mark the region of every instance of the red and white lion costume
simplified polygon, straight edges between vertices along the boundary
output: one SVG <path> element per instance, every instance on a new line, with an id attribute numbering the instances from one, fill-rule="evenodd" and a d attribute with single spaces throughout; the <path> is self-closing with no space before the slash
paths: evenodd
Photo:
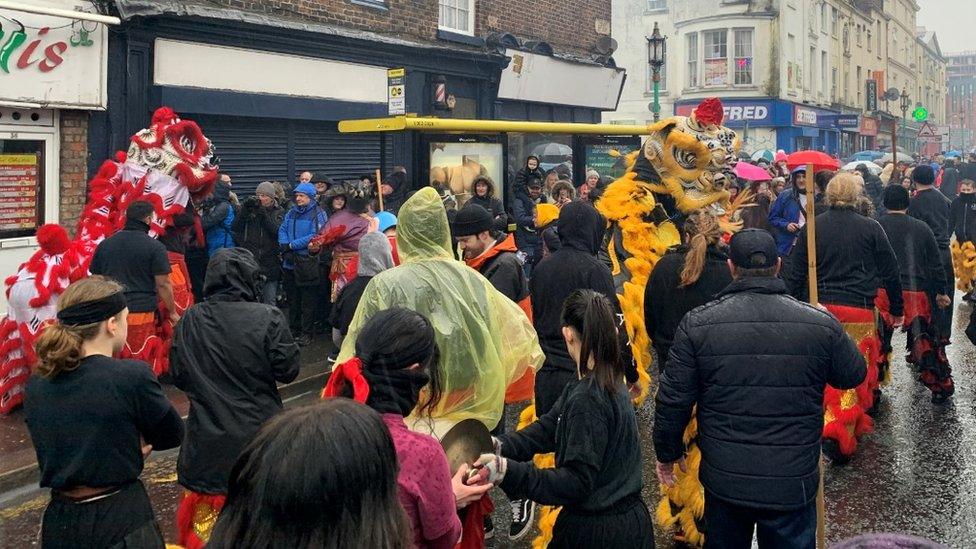
<path id="1" fill-rule="evenodd" d="M 180 119 L 172 109 L 163 106 L 154 113 L 150 126 L 132 136 L 128 152 L 117 152 L 115 159 L 105 161 L 89 183 L 88 199 L 79 221 L 74 240 L 70 240 L 64 228 L 50 223 L 39 228 L 37 237 L 40 248 L 14 275 L 6 279 L 8 310 L 0 322 L 0 413 L 6 414 L 22 403 L 24 387 L 36 360 L 33 345 L 39 333 L 56 315 L 57 298 L 69 284 L 88 275 L 88 267 L 97 245 L 125 225 L 125 209 L 134 201 L 143 200 L 154 204 L 155 213 L 149 234 L 155 237 L 163 235 L 172 224 L 173 216 L 183 212 L 192 199 L 202 199 L 212 192 L 218 173 L 213 147 L 194 121 Z M 142 340 L 139 349 L 124 349 L 123 356 L 138 358 L 151 364 L 157 375 L 166 370 L 170 327 L 164 323 L 156 323 Z M 178 310 L 190 304 L 177 298 Z"/>

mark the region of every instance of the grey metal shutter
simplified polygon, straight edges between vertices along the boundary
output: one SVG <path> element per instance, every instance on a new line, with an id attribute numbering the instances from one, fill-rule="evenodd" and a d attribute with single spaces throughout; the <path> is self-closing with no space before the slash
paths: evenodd
<path id="1" fill-rule="evenodd" d="M 234 192 L 241 196 L 252 194 L 259 183 L 266 180 L 282 182 L 286 189 L 290 189 L 293 182 L 288 176 L 288 145 L 289 129 L 286 121 L 226 116 L 188 115 L 187 117 L 196 121 L 213 144 L 220 161 L 220 169 L 232 177 Z"/>
<path id="2" fill-rule="evenodd" d="M 339 134 L 336 122 L 321 122 L 293 121 L 294 155 L 294 166 L 296 174 L 307 170 L 339 181 L 358 178 L 365 173 L 373 173 L 380 167 L 381 155 L 381 136 L 377 133 Z"/>

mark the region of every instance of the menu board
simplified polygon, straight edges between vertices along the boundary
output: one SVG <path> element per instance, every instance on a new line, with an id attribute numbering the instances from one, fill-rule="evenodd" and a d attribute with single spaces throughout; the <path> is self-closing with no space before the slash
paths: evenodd
<path id="1" fill-rule="evenodd" d="M 38 183 L 40 157 L 36 154 L 0 154 L 0 231 L 35 229 L 37 225 Z"/>

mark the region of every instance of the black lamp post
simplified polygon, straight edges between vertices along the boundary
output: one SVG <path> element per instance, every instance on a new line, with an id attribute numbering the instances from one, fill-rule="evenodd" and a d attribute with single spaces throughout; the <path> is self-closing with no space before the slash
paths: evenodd
<path id="1" fill-rule="evenodd" d="M 654 122 L 658 121 L 660 117 L 659 88 L 660 84 L 660 71 L 665 62 L 666 52 L 666 37 L 660 34 L 658 23 L 655 21 L 652 35 L 646 38 L 647 42 L 649 63 L 652 72 L 653 92 L 653 102 L 651 106 Z"/>
<path id="2" fill-rule="evenodd" d="M 907 112 L 911 105 L 910 97 L 909 97 L 905 88 L 904 87 L 900 96 L 900 105 L 902 113 L 902 134 L 904 135 L 906 131 Z"/>

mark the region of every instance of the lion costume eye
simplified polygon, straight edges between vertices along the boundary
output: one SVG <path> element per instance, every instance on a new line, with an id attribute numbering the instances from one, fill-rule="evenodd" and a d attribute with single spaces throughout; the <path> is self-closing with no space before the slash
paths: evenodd
<path id="1" fill-rule="evenodd" d="M 679 150 L 681 149 L 675 151 L 675 159 L 679 165 L 686 169 L 694 169 L 697 165 L 697 156 L 695 153 L 685 150 Z"/>

